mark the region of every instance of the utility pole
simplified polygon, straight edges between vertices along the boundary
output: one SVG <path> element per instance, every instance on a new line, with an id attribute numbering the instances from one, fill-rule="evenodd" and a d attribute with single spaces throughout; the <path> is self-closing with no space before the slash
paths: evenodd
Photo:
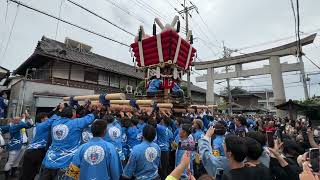
<path id="1" fill-rule="evenodd" d="M 303 54 L 302 52 L 298 52 L 300 68 L 301 77 L 303 85 L 305 98 L 306 100 L 309 99 L 309 95 L 307 85 L 307 80 L 304 69 L 304 63 L 302 59 L 302 54 Z M 301 48 L 300 49 L 301 51 Z"/>
<path id="2" fill-rule="evenodd" d="M 230 79 L 228 78 L 225 80 L 227 81 L 227 85 L 228 99 L 228 110 L 229 114 L 230 114 L 234 113 L 232 111 L 232 96 L 230 86 Z M 224 40 L 223 42 L 223 50 L 224 56 L 223 54 L 224 59 L 225 59 L 231 56 L 231 52 L 233 51 L 230 51 L 224 44 Z M 225 67 L 226 73 L 227 74 L 229 70 L 229 66 L 227 66 Z"/>
<path id="3" fill-rule="evenodd" d="M 187 5 L 186 7 L 186 0 L 184 0 L 184 3 L 180 5 L 184 6 L 183 7 L 183 10 L 179 11 L 175 8 L 176 11 L 180 14 L 183 19 L 185 19 L 185 21 L 186 27 L 185 25 L 186 31 L 186 36 L 187 36 L 189 29 L 188 21 L 189 17 L 188 16 L 192 17 L 190 13 L 191 10 L 196 9 L 194 10 L 198 11 L 196 6 L 195 5 L 191 3 L 192 5 L 188 7 Z M 190 68 L 189 71 L 187 73 L 187 91 L 188 97 L 192 98 L 191 97 L 191 90 L 190 73 Z"/>
<path id="4" fill-rule="evenodd" d="M 304 64 L 302 58 L 303 52 L 302 54 L 302 49 L 300 37 L 300 21 L 299 4 L 299 0 L 296 0 L 297 16 L 297 35 L 298 41 L 297 46 L 298 44 L 297 51 L 298 56 L 299 60 L 300 66 L 301 77 L 303 85 L 305 97 L 306 100 L 310 98 L 309 97 L 307 85 L 307 81 L 304 69 Z"/>

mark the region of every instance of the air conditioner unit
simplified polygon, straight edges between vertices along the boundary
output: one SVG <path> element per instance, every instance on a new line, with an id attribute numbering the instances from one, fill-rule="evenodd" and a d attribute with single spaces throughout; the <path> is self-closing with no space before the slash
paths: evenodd
<path id="1" fill-rule="evenodd" d="M 133 92 L 133 86 L 129 85 L 126 85 L 126 93 L 128 94 L 132 94 Z"/>

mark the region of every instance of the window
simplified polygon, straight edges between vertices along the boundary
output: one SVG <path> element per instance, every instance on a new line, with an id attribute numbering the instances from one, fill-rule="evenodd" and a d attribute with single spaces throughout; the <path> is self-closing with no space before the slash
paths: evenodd
<path id="1" fill-rule="evenodd" d="M 85 82 L 93 83 L 97 83 L 98 81 L 98 72 L 93 70 L 85 70 L 85 73 L 84 78 Z"/>
<path id="2" fill-rule="evenodd" d="M 136 79 L 132 78 L 130 78 L 129 81 L 129 85 L 133 86 L 133 88 L 136 88 L 137 84 L 137 83 Z"/>
<path id="3" fill-rule="evenodd" d="M 106 72 L 102 72 L 102 70 L 99 74 L 99 84 L 103 85 L 107 85 L 108 87 L 109 83 L 109 76 Z"/>
<path id="4" fill-rule="evenodd" d="M 119 84 L 120 86 L 119 81 L 119 77 L 118 77 L 114 75 L 113 75 L 111 76 L 110 77 L 110 86 L 113 87 L 119 88 Z"/>
<path id="5" fill-rule="evenodd" d="M 120 88 L 126 88 L 126 87 L 128 84 L 128 78 L 124 76 L 123 75 L 120 79 Z"/>
<path id="6" fill-rule="evenodd" d="M 84 79 L 84 67 L 79 65 L 73 64 L 72 63 L 71 70 L 70 79 L 73 80 L 78 81 L 82 81 L 83 83 Z"/>

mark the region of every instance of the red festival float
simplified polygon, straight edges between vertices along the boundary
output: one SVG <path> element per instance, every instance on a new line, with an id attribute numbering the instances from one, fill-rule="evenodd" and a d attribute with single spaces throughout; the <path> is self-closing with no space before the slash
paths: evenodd
<path id="1" fill-rule="evenodd" d="M 134 42 L 131 46 L 134 57 L 134 60 L 139 69 L 143 70 L 145 72 L 145 76 L 147 91 L 147 96 L 151 96 L 148 92 L 150 84 L 153 79 L 156 79 L 160 81 L 160 86 L 157 86 L 157 91 L 153 91 L 152 96 L 157 96 L 159 102 L 172 102 L 174 96 L 177 89 L 173 86 L 179 87 L 183 75 L 190 71 L 190 67 L 195 57 L 196 49 L 192 47 L 193 42 L 193 38 L 191 30 L 187 33 L 187 37 L 184 38 L 179 35 L 180 23 L 177 15 L 170 24 L 163 25 L 158 18 L 155 18 L 155 22 L 153 26 L 153 35 L 151 36 L 144 32 L 144 28 L 140 26 L 139 30 Z M 161 30 L 158 34 L 157 30 L 156 23 Z"/>

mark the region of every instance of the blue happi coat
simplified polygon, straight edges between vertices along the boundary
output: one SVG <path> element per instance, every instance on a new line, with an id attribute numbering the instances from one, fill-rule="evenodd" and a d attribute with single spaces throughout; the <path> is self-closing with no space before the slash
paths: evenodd
<path id="1" fill-rule="evenodd" d="M 80 168 L 80 180 L 92 180 L 90 179 L 99 180 L 111 180 L 116 179 L 114 180 L 119 180 L 122 172 L 122 168 L 119 157 L 113 144 L 106 142 L 102 138 L 98 137 L 94 137 L 86 143 L 80 146 L 73 158 L 72 163 L 73 164 Z"/>
<path id="2" fill-rule="evenodd" d="M 167 127 L 163 125 L 158 124 L 156 128 L 157 132 L 157 143 L 162 151 L 166 151 L 166 152 L 170 150 L 171 143 L 173 140 L 173 134 L 168 127 Z"/>
<path id="3" fill-rule="evenodd" d="M 27 121 L 26 122 L 22 121 L 21 120 L 19 124 L 13 124 L 2 126 L 0 126 L 0 130 L 2 134 L 9 133 L 10 135 L 10 139 L 7 145 L 7 150 L 9 151 L 16 150 L 20 150 L 23 144 L 22 139 L 22 135 L 20 130 L 24 128 L 28 128 L 32 127 L 31 123 Z"/>
<path id="4" fill-rule="evenodd" d="M 152 82 L 149 83 L 149 88 L 148 86 L 147 92 L 154 93 L 158 92 L 158 91 L 160 87 L 161 81 L 158 79 L 154 79 L 150 81 Z"/>
<path id="5" fill-rule="evenodd" d="M 68 167 L 71 162 L 74 155 L 80 145 L 82 133 L 83 129 L 93 122 L 95 118 L 93 114 L 89 114 L 81 118 L 72 119 L 66 118 L 62 118 L 55 120 L 52 124 L 51 130 L 52 136 L 52 143 L 48 150 L 44 159 L 42 163 L 46 168 L 53 169 L 59 169 Z"/>
<path id="6" fill-rule="evenodd" d="M 221 156 L 225 156 L 224 151 L 223 144 L 224 140 L 224 136 L 220 135 L 215 135 L 215 138 L 213 138 L 212 143 L 212 148 L 215 155 Z M 216 150 L 216 154 L 215 152 Z"/>
<path id="7" fill-rule="evenodd" d="M 49 131 L 54 120 L 59 119 L 60 117 L 56 115 L 53 115 L 53 116 L 45 121 L 40 123 L 36 123 L 36 124 L 33 131 L 34 132 L 33 137 L 33 138 L 27 148 L 28 149 L 36 149 L 45 148 L 48 140 L 49 132 Z"/>
<path id="8" fill-rule="evenodd" d="M 0 97 L 0 118 L 4 118 L 5 114 L 5 109 L 7 108 L 7 104 L 6 101 L 8 100 L 2 97 Z"/>
<path id="9" fill-rule="evenodd" d="M 202 130 L 198 129 L 192 134 L 195 142 L 199 142 L 197 141 L 202 138 L 204 136 L 204 132 Z"/>
<path id="10" fill-rule="evenodd" d="M 122 130 L 121 126 L 116 119 L 114 122 L 108 124 L 107 126 L 107 130 L 106 134 L 104 138 L 104 140 L 111 143 L 115 146 L 120 158 L 120 160 L 124 160 L 125 158 L 124 154 L 122 150 Z"/>
<path id="11" fill-rule="evenodd" d="M 130 151 L 131 153 L 132 148 L 137 145 L 141 143 L 142 139 L 142 134 L 140 130 L 135 126 L 131 127 L 130 126 L 127 130 L 127 143 Z"/>
<path id="12" fill-rule="evenodd" d="M 149 180 L 154 179 L 159 176 L 158 173 L 158 168 L 160 164 L 160 148 L 156 143 L 145 141 L 142 142 L 142 143 L 134 147 L 132 151 L 128 162 L 124 169 L 123 175 L 127 178 L 131 178 L 133 175 L 138 180 Z"/>

